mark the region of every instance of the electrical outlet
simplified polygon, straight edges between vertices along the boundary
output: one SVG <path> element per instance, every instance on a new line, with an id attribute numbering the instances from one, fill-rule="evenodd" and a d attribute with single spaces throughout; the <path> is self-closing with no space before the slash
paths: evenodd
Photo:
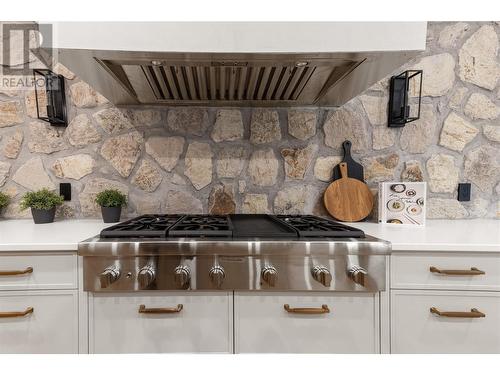
<path id="1" fill-rule="evenodd" d="M 458 186 L 458 198 L 457 196 L 458 201 L 470 201 L 471 199 L 471 184 L 469 183 L 459 183 Z"/>
<path id="2" fill-rule="evenodd" d="M 60 196 L 61 194 L 64 198 L 64 201 L 71 201 L 71 183 L 60 183 Z"/>

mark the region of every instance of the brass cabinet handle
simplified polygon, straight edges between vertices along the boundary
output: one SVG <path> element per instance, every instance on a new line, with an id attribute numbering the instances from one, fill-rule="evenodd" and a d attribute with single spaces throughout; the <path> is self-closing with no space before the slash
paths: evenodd
<path id="1" fill-rule="evenodd" d="M 6 318 L 19 317 L 23 317 L 28 315 L 34 312 L 34 308 L 32 307 L 27 307 L 24 311 L 16 312 L 0 312 L 0 318 Z"/>
<path id="2" fill-rule="evenodd" d="M 139 307 L 139 311 L 137 312 L 144 314 L 168 314 L 177 313 L 181 312 L 183 308 L 183 304 L 179 304 L 175 307 L 171 308 L 148 308 L 147 309 L 145 305 L 140 305 Z"/>
<path id="3" fill-rule="evenodd" d="M 324 304 L 319 308 L 291 308 L 288 304 L 284 304 L 284 308 L 288 313 L 301 314 L 323 314 L 330 313 L 330 310 L 326 304 Z"/>
<path id="4" fill-rule="evenodd" d="M 459 318 L 482 318 L 486 316 L 486 315 L 475 308 L 472 308 L 470 312 L 461 312 L 445 311 L 441 311 L 439 310 L 435 307 L 430 307 L 430 312 L 436 315 L 444 317 Z"/>
<path id="5" fill-rule="evenodd" d="M 33 273 L 33 268 L 31 267 L 27 267 L 26 269 L 22 270 L 14 270 L 0 271 L 0 276 L 12 276 L 28 274 Z"/>
<path id="6" fill-rule="evenodd" d="M 430 267 L 430 272 L 435 273 L 437 273 L 445 275 L 456 275 L 460 276 L 475 275 L 483 275 L 486 273 L 485 272 L 475 267 L 471 267 L 470 270 L 443 270 L 433 266 Z"/>

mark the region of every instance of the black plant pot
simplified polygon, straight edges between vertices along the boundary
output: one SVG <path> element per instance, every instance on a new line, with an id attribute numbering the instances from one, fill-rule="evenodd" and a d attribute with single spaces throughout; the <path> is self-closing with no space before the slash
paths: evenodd
<path id="1" fill-rule="evenodd" d="M 55 222 L 54 221 L 55 216 L 56 208 L 54 207 L 48 210 L 31 208 L 31 211 L 33 219 L 35 224 L 42 224 Z"/>
<path id="2" fill-rule="evenodd" d="M 105 223 L 113 223 L 118 222 L 120 221 L 121 211 L 121 206 L 117 207 L 101 207 L 102 216 L 104 224 Z"/>

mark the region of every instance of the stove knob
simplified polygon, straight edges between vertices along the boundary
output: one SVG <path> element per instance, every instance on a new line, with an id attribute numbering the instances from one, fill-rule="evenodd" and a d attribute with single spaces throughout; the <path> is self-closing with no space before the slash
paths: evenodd
<path id="1" fill-rule="evenodd" d="M 189 286 L 191 272 L 189 266 L 180 265 L 175 268 L 174 273 L 174 278 L 178 288 L 185 289 Z"/>
<path id="2" fill-rule="evenodd" d="M 322 284 L 326 287 L 330 287 L 332 278 L 332 276 L 329 270 L 324 266 L 315 266 L 312 271 L 312 276 L 313 274 L 314 279 Z"/>
<path id="3" fill-rule="evenodd" d="M 121 273 L 120 269 L 116 266 L 109 266 L 101 273 L 99 277 L 101 288 L 106 288 L 110 286 L 110 285 L 118 280 L 121 274 Z"/>
<path id="4" fill-rule="evenodd" d="M 265 266 L 262 270 L 261 274 L 262 280 L 266 282 L 270 287 L 274 287 L 276 284 L 278 277 L 278 273 L 275 267 L 270 265 L 269 266 Z"/>
<path id="5" fill-rule="evenodd" d="M 138 274 L 138 279 L 139 285 L 141 289 L 145 289 L 147 288 L 154 282 L 156 274 L 154 266 L 153 266 L 149 264 L 141 268 Z"/>
<path id="6" fill-rule="evenodd" d="M 211 268 L 209 272 L 209 276 L 213 284 L 218 288 L 220 288 L 225 278 L 225 272 L 223 267 L 218 265 L 216 265 Z"/>
<path id="7" fill-rule="evenodd" d="M 348 270 L 348 277 L 357 284 L 362 285 L 360 286 L 365 286 L 365 278 L 366 280 L 367 271 L 363 268 L 359 266 L 356 265 L 352 265 Z"/>

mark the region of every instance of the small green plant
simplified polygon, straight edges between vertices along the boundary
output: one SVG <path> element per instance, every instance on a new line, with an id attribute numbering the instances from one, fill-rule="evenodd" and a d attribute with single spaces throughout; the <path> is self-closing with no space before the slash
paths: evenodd
<path id="1" fill-rule="evenodd" d="M 21 209 L 26 210 L 24 209 L 31 208 L 43 210 L 49 210 L 63 203 L 64 199 L 63 197 L 45 188 L 38 191 L 32 192 L 28 192 L 24 194 L 20 203 Z"/>
<path id="2" fill-rule="evenodd" d="M 9 204 L 10 199 L 9 196 L 4 193 L 0 192 L 0 209 L 4 208 L 5 207 Z"/>
<path id="3" fill-rule="evenodd" d="M 117 207 L 126 206 L 127 202 L 126 196 L 118 190 L 114 189 L 109 189 L 101 192 L 97 194 L 95 202 L 102 207 Z"/>

